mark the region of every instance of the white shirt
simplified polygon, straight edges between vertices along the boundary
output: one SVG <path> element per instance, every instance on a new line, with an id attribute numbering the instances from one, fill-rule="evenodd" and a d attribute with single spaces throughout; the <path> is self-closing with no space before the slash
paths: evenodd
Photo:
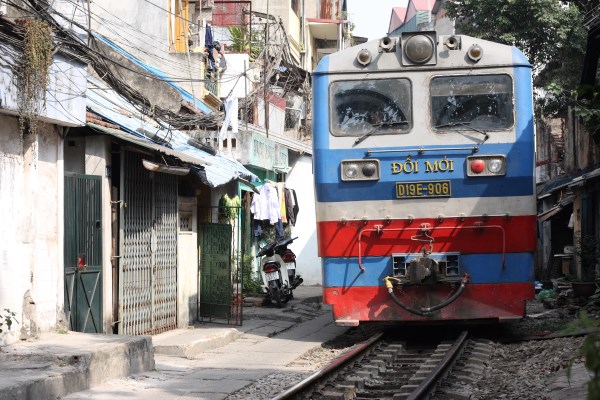
<path id="1" fill-rule="evenodd" d="M 265 184 L 259 188 L 259 194 L 255 193 L 253 196 L 252 202 L 250 210 L 254 215 L 254 219 L 259 220 L 269 220 L 271 224 L 275 224 L 281 217 L 280 203 L 279 201 L 278 194 L 275 188 L 268 184 Z"/>

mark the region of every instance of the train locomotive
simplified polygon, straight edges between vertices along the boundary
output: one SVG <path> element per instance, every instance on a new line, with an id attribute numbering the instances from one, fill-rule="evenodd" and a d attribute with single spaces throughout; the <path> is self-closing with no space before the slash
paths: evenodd
<path id="1" fill-rule="evenodd" d="M 340 325 L 353 326 L 370 321 L 415 323 L 456 322 L 499 322 L 524 318 L 526 301 L 534 298 L 534 255 L 536 244 L 536 208 L 534 166 L 534 126 L 531 64 L 518 48 L 463 35 L 439 35 L 431 30 L 373 40 L 323 57 L 313 74 L 313 148 L 318 250 L 322 261 L 323 295 L 325 304 L 331 304 L 335 321 Z"/>

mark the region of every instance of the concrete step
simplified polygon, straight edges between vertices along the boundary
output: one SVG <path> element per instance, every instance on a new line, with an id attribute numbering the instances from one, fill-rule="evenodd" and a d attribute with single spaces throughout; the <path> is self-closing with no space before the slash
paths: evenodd
<path id="1" fill-rule="evenodd" d="M 86 334 L 74 332 L 62 333 L 43 333 L 36 341 L 19 342 L 12 345 L 2 347 L 0 351 L 0 400 L 56 399 L 69 394 L 87 389 L 113 378 L 123 378 L 132 374 L 154 370 L 155 363 L 151 336 L 126 336 Z"/>
<path id="2" fill-rule="evenodd" d="M 192 358 L 205 351 L 221 347 L 226 345 L 239 338 L 243 332 L 234 328 L 226 327 L 218 328 L 213 326 L 209 328 L 201 327 L 186 329 L 178 329 L 166 332 L 153 336 L 154 353 L 188 358 Z"/>

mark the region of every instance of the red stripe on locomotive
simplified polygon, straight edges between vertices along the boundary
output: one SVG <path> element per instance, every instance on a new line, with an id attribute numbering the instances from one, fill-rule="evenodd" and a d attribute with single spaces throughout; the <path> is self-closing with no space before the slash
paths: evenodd
<path id="1" fill-rule="evenodd" d="M 420 253 L 423 246 L 429 244 L 410 239 L 419 234 L 422 224 L 428 224 L 430 236 L 434 238 L 433 252 L 459 252 L 463 254 L 478 254 L 526 252 L 534 252 L 536 245 L 536 216 L 516 216 L 507 218 L 503 217 L 490 217 L 484 220 L 480 218 L 465 218 L 463 222 L 456 219 L 447 219 L 439 222 L 435 219 L 418 219 L 411 222 L 394 220 L 388 223 L 384 221 L 369 221 L 366 225 L 359 221 L 354 221 L 343 224 L 337 221 L 318 222 L 319 257 L 355 257 L 359 255 L 359 232 L 364 231 L 361 237 L 361 255 L 376 256 L 385 256 L 394 253 Z"/>
<path id="2" fill-rule="evenodd" d="M 495 320 L 524 318 L 525 313 L 525 300 L 530 300 L 534 298 L 534 287 L 530 282 L 507 284 L 489 284 L 467 285 L 461 296 L 453 303 L 425 317 L 413 314 L 405 310 L 394 303 L 384 286 L 362 287 L 324 288 L 324 303 L 333 305 L 333 311 L 335 322 L 342 323 L 346 321 L 412 321 L 417 322 L 441 320 L 490 319 Z M 404 286 L 401 294 L 397 294 L 399 298 L 414 307 L 428 307 L 440 303 L 449 297 L 453 291 L 448 285 L 429 285 L 425 291 L 423 286 Z"/>

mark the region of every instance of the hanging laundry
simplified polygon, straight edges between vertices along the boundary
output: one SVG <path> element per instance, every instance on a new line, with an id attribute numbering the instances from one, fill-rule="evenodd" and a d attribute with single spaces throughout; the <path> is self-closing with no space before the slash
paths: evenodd
<path id="1" fill-rule="evenodd" d="M 265 184 L 259 188 L 259 193 L 254 194 L 250 210 L 252 213 L 255 220 L 268 220 L 272 224 L 277 223 L 281 218 L 281 212 L 279 199 L 277 193 L 276 188 L 269 184 Z"/>
<path id="2" fill-rule="evenodd" d="M 296 218 L 295 210 L 294 208 L 295 204 L 294 201 L 295 195 L 295 191 L 292 189 L 285 188 L 284 191 L 286 214 L 288 222 L 295 226 Z"/>
<path id="3" fill-rule="evenodd" d="M 213 54 L 214 45 L 213 40 L 212 29 L 210 25 L 206 25 L 205 40 L 205 45 L 207 50 L 209 62 L 209 69 L 214 71 L 215 67 L 215 60 Z"/>
<path id="4" fill-rule="evenodd" d="M 231 97 L 226 99 L 224 103 L 225 111 L 225 118 L 219 134 L 219 137 L 222 142 L 227 136 L 229 126 L 231 126 L 231 134 L 228 140 L 232 138 L 236 138 L 238 131 L 238 97 Z M 230 149 L 231 147 L 230 143 L 229 145 Z"/>
<path id="5" fill-rule="evenodd" d="M 288 222 L 287 219 L 286 215 L 285 194 L 285 183 L 279 181 L 276 185 L 277 189 L 280 207 L 280 211 L 281 215 L 282 223 L 286 224 Z"/>

